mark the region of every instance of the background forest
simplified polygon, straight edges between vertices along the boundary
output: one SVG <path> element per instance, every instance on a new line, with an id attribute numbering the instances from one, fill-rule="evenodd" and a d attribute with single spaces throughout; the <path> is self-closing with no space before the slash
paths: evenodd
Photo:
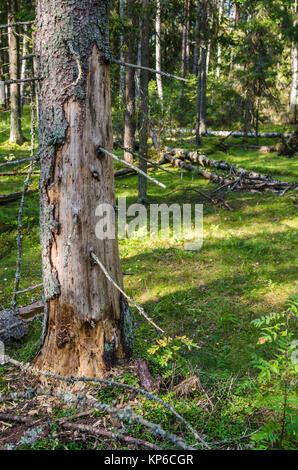
<path id="1" fill-rule="evenodd" d="M 128 405 L 157 428 L 149 428 L 142 422 L 120 421 L 100 407 L 78 418 L 79 400 L 67 401 L 66 397 L 31 396 L 30 400 L 10 403 L 11 393 L 33 387 L 29 375 L 6 363 L 0 367 L 0 447 L 24 449 L 111 449 L 153 448 L 180 449 L 182 443 L 168 436 L 174 434 L 183 440 L 182 448 L 209 449 L 295 449 L 297 434 L 297 196 L 297 0 L 242 0 L 237 2 L 221 0 L 111 0 L 109 20 L 111 59 L 111 106 L 115 155 L 137 166 L 166 186 L 165 190 L 139 177 L 120 163 L 115 163 L 115 197 L 127 196 L 127 203 L 204 203 L 204 244 L 200 251 L 186 251 L 179 239 L 123 239 L 119 244 L 125 291 L 166 333 L 159 333 L 132 308 L 136 329 L 132 360 L 127 364 L 111 370 L 107 377 L 121 384 L 144 388 L 141 364 L 145 365 L 149 388 L 163 403 L 137 392 L 101 384 L 88 384 L 88 394 L 111 407 Z M 0 339 L 6 334 L 1 315 L 9 307 L 34 306 L 20 320 L 29 320 L 22 338 L 5 337 L 6 352 L 16 361 L 30 362 L 36 353 L 42 330 L 41 310 L 42 274 L 39 234 L 38 167 L 28 176 L 28 158 L 35 154 L 38 144 L 34 122 L 38 123 L 37 95 L 39 90 L 34 53 L 36 4 L 26 0 L 2 0 L 0 6 L 0 292 L 1 296 Z M 47 431 L 31 420 L 41 420 L 48 413 L 52 420 Z M 9 419 L 9 414 L 27 416 L 28 422 Z M 164 403 L 170 404 L 189 425 L 178 419 Z M 128 67 L 125 63 L 148 67 L 153 70 Z M 134 442 L 125 441 L 121 435 L 134 437 Z M 14 29 L 1 26 L 20 22 Z M 77 425 L 86 426 L 83 437 Z M 158 424 L 165 430 L 165 435 L 158 433 Z M 100 428 L 113 434 L 100 435 Z M 36 290 L 25 290 L 37 284 Z M 67 428 L 66 421 L 75 425 Z"/>

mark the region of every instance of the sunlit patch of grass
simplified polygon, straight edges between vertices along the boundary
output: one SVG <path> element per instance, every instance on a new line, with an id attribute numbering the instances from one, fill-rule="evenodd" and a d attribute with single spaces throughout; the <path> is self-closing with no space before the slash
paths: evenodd
<path id="1" fill-rule="evenodd" d="M 118 241 L 123 272 L 135 274 L 124 278 L 125 291 L 171 336 L 186 335 L 194 340 L 200 347 L 184 353 L 191 370 L 198 370 L 208 378 L 213 377 L 216 383 L 225 380 L 232 374 L 236 374 L 244 380 L 249 369 L 249 363 L 256 339 L 251 319 L 282 309 L 285 301 L 297 286 L 296 256 L 297 222 L 296 208 L 290 192 L 283 197 L 272 194 L 264 194 L 241 192 L 231 192 L 225 197 L 233 209 L 230 213 L 221 207 L 210 205 L 196 193 L 182 190 L 190 184 L 203 192 L 215 187 L 197 175 L 192 181 L 192 175 L 184 171 L 182 181 L 180 170 L 165 165 L 172 171 L 171 175 L 160 170 L 154 170 L 154 176 L 168 187 L 164 190 L 149 182 L 148 191 L 150 202 L 159 203 L 204 203 L 204 246 L 197 252 L 185 252 L 183 242 L 171 238 L 167 240 L 147 238 L 143 240 L 127 239 Z M 14 202 L 0 207 L 0 280 L 1 307 L 9 305 L 14 287 L 16 256 L 17 219 L 19 202 Z M 38 234 L 39 214 L 38 194 L 26 196 L 23 226 L 23 247 L 21 289 L 41 282 L 41 264 Z M 239 166 L 273 175 L 277 178 L 294 181 L 296 177 L 293 160 L 232 146 L 229 154 L 215 153 L 214 158 L 224 159 Z M 220 404 L 221 417 L 212 416 L 206 428 L 208 435 L 223 439 L 239 434 L 241 427 L 237 417 L 239 412 L 248 415 L 246 398 L 233 395 L 226 403 L 229 407 Z M 146 351 L 156 338 L 156 331 L 133 309 L 136 326 L 136 343 L 134 351 L 134 358 L 144 357 L 151 360 Z M 116 179 L 116 195 L 127 197 L 127 205 L 137 202 L 137 176 Z M 194 395 L 189 401 L 170 397 L 195 426 L 203 420 L 196 404 L 203 397 Z M 21 360 L 30 360 L 39 334 L 40 323 L 30 326 L 30 336 L 19 348 L 12 352 Z M 7 135 L 0 134 L 0 162 L 11 151 L 16 159 L 29 155 L 28 144 L 18 148 L 10 145 L 7 140 Z M 8 178 L 0 180 L 1 193 L 22 189 L 24 177 Z M 148 416 L 162 422 L 170 430 L 173 422 L 156 407 L 155 414 Z M 193 139 L 167 142 L 171 147 L 196 148 Z M 23 295 L 19 300 L 22 305 L 41 294 L 40 290 Z M 209 137 L 203 139 L 203 150 L 216 140 Z M 28 111 L 25 120 L 25 133 L 29 138 Z M 278 142 L 273 139 L 261 139 L 261 144 Z M 122 150 L 117 150 L 118 156 L 123 154 Z M 153 372 L 159 372 L 153 364 Z M 35 186 L 39 177 L 34 177 Z M 239 138 L 231 141 L 239 143 Z"/>

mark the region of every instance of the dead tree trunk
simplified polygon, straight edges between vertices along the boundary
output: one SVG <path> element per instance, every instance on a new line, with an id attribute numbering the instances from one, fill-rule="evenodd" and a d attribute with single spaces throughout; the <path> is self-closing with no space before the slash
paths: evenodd
<path id="1" fill-rule="evenodd" d="M 135 69 L 130 67 L 126 68 L 125 81 L 125 100 L 124 123 L 124 147 L 133 151 L 135 147 L 136 115 L 135 117 L 136 111 L 135 106 L 136 92 Z M 126 41 L 128 50 L 127 57 L 127 62 L 134 64 L 137 60 L 137 50 L 136 31 L 138 23 L 138 19 L 135 13 L 135 7 L 136 3 L 135 0 L 127 0 L 126 17 L 129 18 L 131 28 L 126 35 Z M 134 159 L 132 153 L 124 150 L 124 159 L 129 162 L 132 163 Z"/>
<path id="2" fill-rule="evenodd" d="M 36 54 L 39 73 L 41 77 L 39 100 L 39 151 L 41 155 L 40 198 L 41 202 L 40 233 L 42 252 L 44 295 L 47 311 L 47 327 L 43 345 L 35 360 L 36 366 L 64 375 L 80 375 L 99 376 L 117 361 L 124 358 L 129 350 L 131 334 L 130 310 L 117 290 L 108 280 L 101 269 L 91 261 L 91 252 L 95 253 L 105 266 L 113 280 L 122 287 L 122 275 L 118 251 L 117 236 L 99 239 L 95 236 L 96 208 L 103 203 L 114 205 L 114 181 L 112 160 L 106 155 L 98 154 L 98 146 L 111 150 L 113 145 L 110 109 L 109 49 L 107 24 L 108 18 L 108 0 L 37 0 Z"/>
<path id="3" fill-rule="evenodd" d="M 21 128 L 21 116 L 20 101 L 19 86 L 16 82 L 10 85 L 10 104 L 11 108 L 10 117 L 10 135 L 9 142 L 16 143 L 19 145 L 23 145 L 24 139 Z M 18 41 L 16 33 L 16 27 L 8 27 L 9 64 L 10 80 L 18 80 Z M 16 22 L 16 0 L 10 0 L 9 4 L 8 19 L 8 24 Z"/>

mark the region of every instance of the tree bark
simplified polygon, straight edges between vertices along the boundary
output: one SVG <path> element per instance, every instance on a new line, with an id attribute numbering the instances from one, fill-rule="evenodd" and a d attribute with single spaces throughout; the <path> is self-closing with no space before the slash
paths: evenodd
<path id="1" fill-rule="evenodd" d="M 201 0 L 201 10 L 200 33 L 201 41 L 200 50 L 200 57 L 198 67 L 197 95 L 197 102 L 196 125 L 196 141 L 198 145 L 200 142 L 200 136 L 207 134 L 206 117 L 206 97 L 207 75 L 207 49 L 208 45 L 206 37 L 207 29 L 207 0 Z"/>
<path id="2" fill-rule="evenodd" d="M 189 24 L 190 4 L 190 0 L 185 0 L 184 10 L 185 14 L 185 22 L 183 26 L 182 33 L 182 43 L 181 64 L 181 76 L 184 77 L 188 73 L 189 57 Z M 182 80 L 181 84 L 180 99 L 181 105 L 183 104 L 184 92 L 184 83 Z"/>
<path id="3" fill-rule="evenodd" d="M 29 44 L 27 33 L 27 27 L 25 24 L 24 29 L 23 39 L 22 50 L 22 57 L 25 57 L 29 52 L 28 46 Z M 21 72 L 20 77 L 21 79 L 25 79 L 27 74 L 27 67 L 28 59 L 23 59 L 21 63 Z M 20 86 L 20 109 L 22 113 L 24 102 L 25 83 L 21 83 Z"/>
<path id="4" fill-rule="evenodd" d="M 139 150 L 141 156 L 147 158 L 149 129 L 149 121 L 148 117 L 149 113 L 149 97 L 148 93 L 149 73 L 148 71 L 142 69 L 140 76 L 140 107 L 139 130 L 140 147 Z M 141 62 L 142 66 L 149 67 L 149 41 L 150 35 L 149 12 L 149 0 L 142 0 L 143 15 L 142 19 L 141 38 Z M 148 200 L 147 195 L 147 178 L 139 174 L 138 177 L 138 202 L 142 204 L 146 204 Z M 147 173 L 147 162 L 141 158 L 139 161 L 139 167 L 143 172 Z"/>
<path id="5" fill-rule="evenodd" d="M 196 16 L 195 31 L 194 35 L 195 35 L 194 47 L 193 54 L 193 74 L 197 76 L 198 70 L 198 65 L 199 37 L 200 17 L 200 1 L 198 1 L 198 3 L 196 11 Z"/>
<path id="6" fill-rule="evenodd" d="M 124 97 L 125 77 L 125 69 L 123 65 L 120 65 L 120 95 L 123 99 Z M 122 25 L 121 24 L 120 43 L 120 59 L 123 63 L 124 59 L 124 34 Z M 120 0 L 119 10 L 119 14 L 121 21 L 122 19 L 123 22 L 124 18 L 125 0 Z"/>
<path id="7" fill-rule="evenodd" d="M 219 78 L 220 76 L 221 64 L 221 55 L 222 49 L 220 41 L 217 40 L 217 53 L 216 72 L 216 78 Z M 219 28 L 221 27 L 221 23 L 222 19 L 224 4 L 224 0 L 218 0 L 218 16 Z"/>
<path id="8" fill-rule="evenodd" d="M 135 147 L 136 115 L 135 102 L 136 94 L 135 69 L 129 67 L 126 69 L 125 80 L 125 100 L 124 123 L 124 147 L 133 151 Z M 137 60 L 137 44 L 136 40 L 137 18 L 135 11 L 136 0 L 127 0 L 127 6 L 126 15 L 130 20 L 131 30 L 126 34 L 126 39 L 128 51 L 127 56 L 127 62 L 134 64 Z M 133 164 L 134 158 L 130 152 L 124 151 L 124 159 Z"/>
<path id="9" fill-rule="evenodd" d="M 113 163 L 109 157 L 98 153 L 98 145 L 111 151 L 113 147 L 110 107 L 109 49 L 108 38 L 108 0 L 37 0 L 37 15 L 36 51 L 38 70 L 41 77 L 39 100 L 39 150 L 41 154 L 40 198 L 41 202 L 40 233 L 42 253 L 44 296 L 47 312 L 47 327 L 44 342 L 35 360 L 36 366 L 63 375 L 81 375 L 100 376 L 117 361 L 126 357 L 129 352 L 132 334 L 129 308 L 117 289 L 111 284 L 98 266 L 91 262 L 91 250 L 99 257 L 115 282 L 122 287 L 122 278 L 117 239 L 98 239 L 95 234 L 96 208 L 100 203 L 115 205 Z"/>
<path id="10" fill-rule="evenodd" d="M 11 108 L 10 117 L 10 135 L 9 142 L 16 143 L 19 145 L 23 145 L 24 139 L 21 128 L 21 115 L 20 102 L 19 85 L 15 83 L 10 85 L 10 104 Z M 10 80 L 18 80 L 18 41 L 16 33 L 16 27 L 8 27 L 9 64 Z M 16 22 L 16 0 L 10 0 L 9 4 L 8 19 L 8 24 Z"/>

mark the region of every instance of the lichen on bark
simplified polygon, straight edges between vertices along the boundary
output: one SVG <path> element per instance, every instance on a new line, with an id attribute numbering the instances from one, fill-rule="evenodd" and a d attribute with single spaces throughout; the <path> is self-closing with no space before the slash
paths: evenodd
<path id="1" fill-rule="evenodd" d="M 95 210 L 98 203 L 108 203 L 115 206 L 113 171 L 113 161 L 106 156 L 100 161 L 95 154 L 99 145 L 111 150 L 113 141 L 110 111 L 110 88 L 108 63 L 110 56 L 107 25 L 108 0 L 37 0 L 36 55 L 41 78 L 39 98 L 39 148 L 41 169 L 40 182 L 41 213 L 40 218 L 40 239 L 42 247 L 44 294 L 47 307 L 47 331 L 44 343 L 36 359 L 37 365 L 62 374 L 100 374 L 117 360 L 127 356 L 132 340 L 128 306 L 124 306 L 119 294 L 98 267 L 90 265 L 90 246 L 96 252 L 118 285 L 122 286 L 122 279 L 117 240 L 98 240 L 95 235 Z M 74 215 L 78 218 L 72 237 L 67 263 L 63 262 L 65 258 L 65 247 L 69 241 Z"/>

